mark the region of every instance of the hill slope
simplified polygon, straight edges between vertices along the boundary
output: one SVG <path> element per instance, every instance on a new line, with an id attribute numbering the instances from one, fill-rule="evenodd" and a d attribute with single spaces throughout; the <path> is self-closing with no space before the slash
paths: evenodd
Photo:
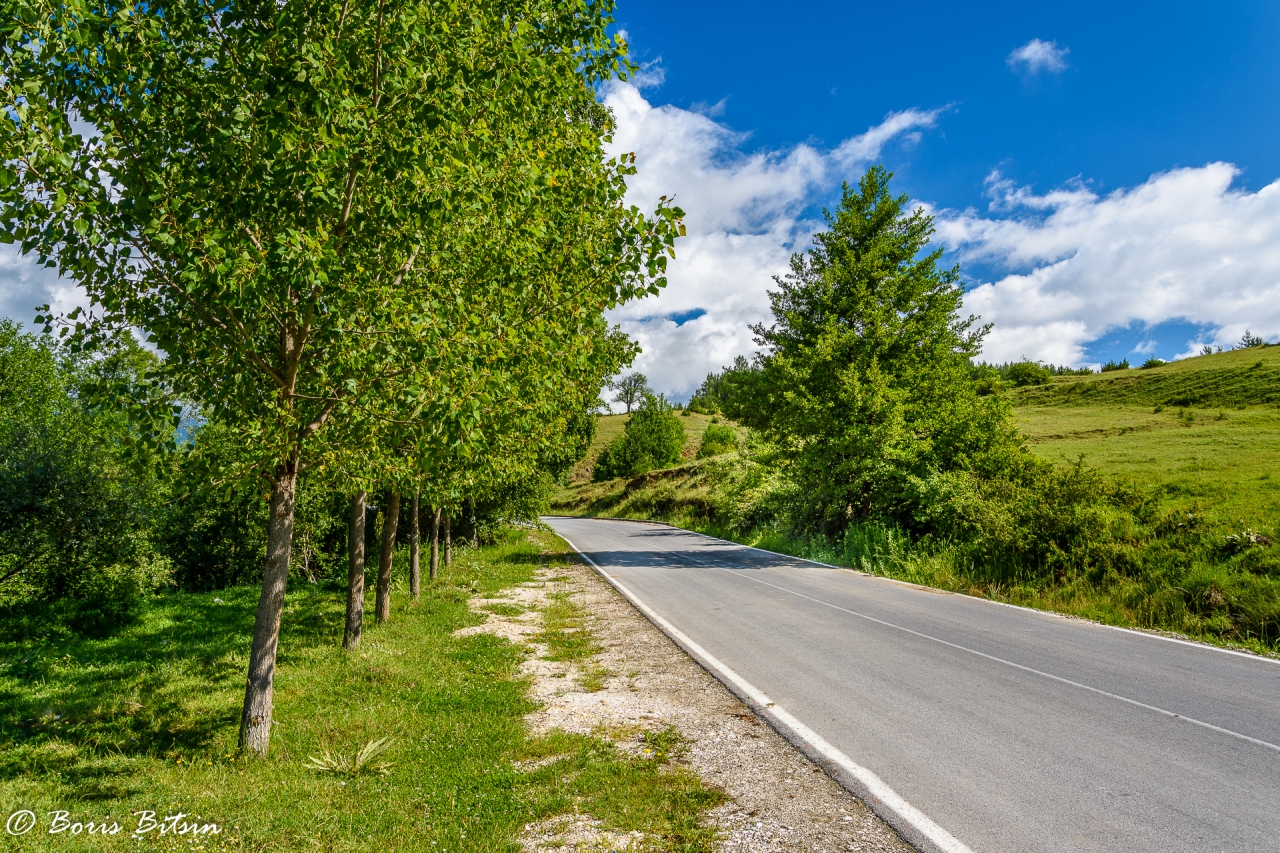
<path id="1" fill-rule="evenodd" d="M 1049 385 L 1019 389 L 1011 393 L 1017 419 L 1034 453 L 1053 462 L 1078 459 L 1109 473 L 1156 489 L 1176 506 L 1199 510 L 1210 520 L 1228 527 L 1274 528 L 1280 511 L 1280 347 L 1267 347 L 1198 357 L 1146 370 L 1119 371 L 1078 377 L 1058 377 Z"/>
<path id="2" fill-rule="evenodd" d="M 1133 369 L 1082 376 L 1055 377 L 1048 385 L 1021 388 L 1012 392 L 1016 405 L 1081 405 L 1110 404 L 1231 407 L 1280 403 L 1280 347 L 1260 347 L 1191 358 L 1148 369 Z"/>

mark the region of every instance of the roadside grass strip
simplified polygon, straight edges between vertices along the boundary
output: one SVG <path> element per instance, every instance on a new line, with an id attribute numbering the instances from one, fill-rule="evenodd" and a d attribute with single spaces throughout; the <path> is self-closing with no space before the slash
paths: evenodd
<path id="1" fill-rule="evenodd" d="M 266 760 L 243 759 L 236 750 L 240 702 L 257 589 L 246 587 L 201 594 L 174 594 L 155 599 L 138 622 L 105 639 L 86 639 L 30 614 L 3 613 L 0 632 L 0 820 L 23 809 L 35 814 L 35 825 L 22 836 L 0 831 L 8 850 L 146 850 L 517 851 L 524 826 L 561 815 L 589 815 L 610 831 L 640 834 L 637 849 L 710 851 L 717 833 L 703 825 L 706 811 L 724 800 L 692 772 L 665 761 L 669 753 L 631 755 L 603 737 L 553 733 L 531 738 L 523 716 L 534 710 L 520 667 L 528 648 L 485 633 L 453 634 L 488 618 L 467 605 L 473 594 L 482 598 L 531 580 L 536 566 L 564 555 L 562 546 L 546 534 L 518 531 L 479 551 L 465 550 L 414 605 L 403 588 L 394 591 L 392 620 L 382 626 L 367 622 L 363 644 L 352 654 L 340 650 L 344 593 L 337 585 L 295 583 L 286 604 L 276 685 L 272 753 Z M 581 610 L 565 595 L 547 609 L 539 641 L 558 659 L 588 662 L 596 647 Z M 156 826 L 136 832 L 148 811 Z"/>

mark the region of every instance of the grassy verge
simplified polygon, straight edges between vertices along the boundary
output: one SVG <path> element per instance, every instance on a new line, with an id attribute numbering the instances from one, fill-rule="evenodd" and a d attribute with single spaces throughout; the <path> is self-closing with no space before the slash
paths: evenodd
<path id="1" fill-rule="evenodd" d="M 295 584 L 285 609 L 271 758 L 242 761 L 234 748 L 256 589 L 244 588 L 156 599 L 137 623 L 106 639 L 85 639 L 31 617 L 8 614 L 0 641 L 0 802 L 4 818 L 23 808 L 39 819 L 31 833 L 7 839 L 10 849 L 37 851 L 152 849 L 516 851 L 523 825 L 562 813 L 587 812 L 617 831 L 639 830 L 664 850 L 709 850 L 715 835 L 701 826 L 701 816 L 720 799 L 687 770 L 621 753 L 606 739 L 563 734 L 531 739 L 522 718 L 532 709 L 518 669 L 525 649 L 484 633 L 457 638 L 453 632 L 484 620 L 466 604 L 473 593 L 490 594 L 528 580 L 542 562 L 568 559 L 558 541 L 544 534 L 518 533 L 493 547 L 467 551 L 412 605 L 403 591 L 394 593 L 392 622 L 367 626 L 363 645 L 352 655 L 339 649 L 343 600 L 339 588 Z M 181 823 L 217 824 L 222 832 L 196 836 L 153 830 L 135 839 L 139 810 L 186 815 Z M 308 767 L 310 756 L 349 758 L 377 739 L 387 739 L 390 746 L 360 773 L 319 772 Z M 593 641 L 585 627 L 556 623 L 581 616 L 549 614 L 547 629 L 570 637 L 564 653 L 583 657 Z M 60 810 L 83 831 L 49 834 L 51 813 Z M 116 835 L 86 834 L 87 821 L 121 825 Z"/>
<path id="2" fill-rule="evenodd" d="M 575 515 L 652 519 L 748 545 L 927 586 L 1077 616 L 1117 626 L 1167 631 L 1217 644 L 1276 656 L 1277 584 L 1272 570 L 1280 545 L 1252 549 L 1229 560 L 1213 558 L 1215 541 L 1227 546 L 1238 521 L 1219 512 L 1220 529 L 1196 529 L 1181 537 L 1175 535 L 1140 551 L 1139 570 L 1127 575 L 1074 573 L 1062 579 L 1005 576 L 999 566 L 977 566 L 960 549 L 936 542 L 914 543 L 897 532 L 875 524 L 853 525 L 840 541 L 788 531 L 775 524 L 735 525 L 724 522 L 742 496 L 728 496 L 716 468 L 734 465 L 732 458 L 721 457 L 720 461 L 652 472 L 640 478 L 570 486 L 556 497 L 555 511 Z M 1251 558 L 1263 571 L 1258 573 L 1236 565 Z"/>

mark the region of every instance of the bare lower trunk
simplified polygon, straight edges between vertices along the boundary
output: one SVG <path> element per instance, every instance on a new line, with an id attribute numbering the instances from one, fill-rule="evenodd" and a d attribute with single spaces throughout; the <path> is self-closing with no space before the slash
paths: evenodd
<path id="1" fill-rule="evenodd" d="M 239 747 L 264 757 L 268 753 L 272 713 L 273 681 L 292 541 L 297 479 L 297 460 L 292 460 L 277 470 L 270 495 L 267 537 L 267 556 L 262 590 L 256 613 L 239 738 Z"/>
<path id="2" fill-rule="evenodd" d="M 478 529 L 476 525 L 475 510 L 475 506 L 474 499 L 470 499 L 468 503 L 469 509 L 469 523 L 471 531 L 472 543 L 472 548 L 478 548 Z"/>
<path id="3" fill-rule="evenodd" d="M 444 543 L 443 548 L 443 563 L 446 568 L 451 564 L 452 556 L 451 533 L 451 519 L 447 514 L 443 520 L 444 529 L 443 532 Z"/>
<path id="4" fill-rule="evenodd" d="M 349 565 L 346 616 L 343 643 L 345 649 L 353 649 L 359 645 L 361 639 L 365 597 L 365 573 L 366 505 L 367 493 L 361 489 L 354 497 L 350 509 L 348 539 Z"/>
<path id="5" fill-rule="evenodd" d="M 433 516 L 431 527 L 430 544 L 430 557 L 429 576 L 434 581 L 438 576 L 439 560 L 439 540 L 441 513 L 441 507 L 434 507 Z"/>
<path id="6" fill-rule="evenodd" d="M 410 592 L 413 600 L 418 600 L 420 593 L 420 497 L 419 492 L 415 491 L 412 503 L 410 538 Z"/>
<path id="7" fill-rule="evenodd" d="M 390 616 L 390 591 L 392 567 L 401 498 L 400 492 L 391 491 L 384 516 L 382 543 L 380 548 L 375 607 L 375 618 L 378 623 L 387 622 Z"/>

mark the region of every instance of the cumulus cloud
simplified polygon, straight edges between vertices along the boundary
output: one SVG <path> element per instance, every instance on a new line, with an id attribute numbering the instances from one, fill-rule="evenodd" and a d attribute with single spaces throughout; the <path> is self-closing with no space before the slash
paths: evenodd
<path id="1" fill-rule="evenodd" d="M 1059 47 L 1055 41 L 1048 42 L 1034 38 L 1024 45 L 1011 52 L 1005 60 L 1011 69 L 1031 74 L 1035 74 L 1041 71 L 1047 71 L 1051 73 L 1060 73 L 1067 68 L 1066 56 L 1070 49 L 1063 47 Z"/>
<path id="2" fill-rule="evenodd" d="M 1221 162 L 1157 174 L 1141 185 L 1100 196 L 1080 181 L 1040 196 L 993 173 L 987 184 L 993 197 L 986 216 L 974 210 L 937 212 L 938 237 L 964 261 L 977 261 L 1006 274 L 969 290 L 965 307 L 995 325 L 985 344 L 984 357 L 997 362 L 1025 357 L 1067 364 L 1086 364 L 1085 346 L 1109 331 L 1135 324 L 1150 326 L 1175 320 L 1207 326 L 1206 336 L 1186 342 L 1185 356 L 1208 344 L 1231 345 L 1248 329 L 1271 341 L 1280 336 L 1280 180 L 1253 192 L 1232 188 L 1239 170 Z M 1134 352 L 1150 352 L 1141 345 Z"/>
<path id="3" fill-rule="evenodd" d="M 647 375 L 656 389 L 685 397 L 711 372 L 754 349 L 749 325 L 769 317 L 767 293 L 773 275 L 785 272 L 791 252 L 804 248 L 818 224 L 802 217 L 814 199 L 880 156 L 885 146 L 935 125 L 942 110 L 906 110 L 889 114 L 883 122 L 827 151 L 803 143 L 785 151 L 742 152 L 749 138 L 712 118 L 718 111 L 703 107 L 693 110 L 651 104 L 636 86 L 620 82 L 605 89 L 604 100 L 618 119 L 611 153 L 636 151 L 638 172 L 629 185 L 629 200 L 649 210 L 661 195 L 673 195 L 686 213 L 688 236 L 677 243 L 677 259 L 669 266 L 669 285 L 660 296 L 623 306 L 610 316 L 644 347 L 634 367 Z M 706 313 L 685 320 L 699 309 Z"/>

